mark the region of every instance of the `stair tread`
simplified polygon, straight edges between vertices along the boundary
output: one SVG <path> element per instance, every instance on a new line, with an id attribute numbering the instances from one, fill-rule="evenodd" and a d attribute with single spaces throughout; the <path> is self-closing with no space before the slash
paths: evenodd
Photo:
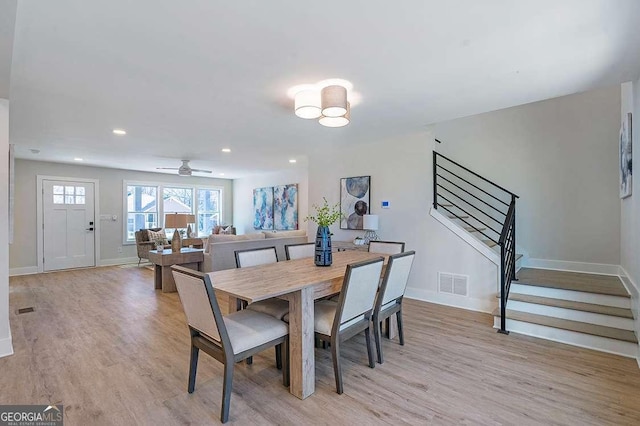
<path id="1" fill-rule="evenodd" d="M 629 342 L 638 343 L 637 337 L 633 331 L 576 321 L 535 314 L 507 309 L 507 318 L 509 319 L 531 323 L 566 330 Z M 498 307 L 492 315 L 500 318 L 500 310 Z"/>
<path id="2" fill-rule="evenodd" d="M 531 295 L 515 293 L 511 293 L 508 300 L 513 300 L 523 302 L 542 305 L 562 308 L 575 310 L 619 317 L 633 319 L 633 314 L 631 310 L 627 308 L 619 308 L 610 306 L 560 299 Z"/>
<path id="3" fill-rule="evenodd" d="M 521 268 L 518 274 L 518 281 L 513 282 L 518 284 L 560 289 L 616 296 L 630 298 L 629 294 L 618 277 L 612 276 L 573 272 L 528 268 Z"/>
<path id="4" fill-rule="evenodd" d="M 480 227 L 481 228 L 465 227 L 464 229 L 469 232 L 475 232 L 482 231 L 486 230 L 486 228 Z"/>
<path id="5" fill-rule="evenodd" d="M 461 216 L 457 216 L 451 215 L 447 217 L 450 219 L 467 219 L 470 217 L 468 216 L 463 215 Z"/>
<path id="6" fill-rule="evenodd" d="M 486 245 L 491 248 L 497 245 L 496 243 L 490 240 L 482 240 L 482 242 Z"/>

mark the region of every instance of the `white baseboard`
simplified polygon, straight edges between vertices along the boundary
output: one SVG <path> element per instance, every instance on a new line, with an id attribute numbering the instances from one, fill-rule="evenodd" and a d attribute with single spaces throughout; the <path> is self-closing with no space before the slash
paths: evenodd
<path id="1" fill-rule="evenodd" d="M 588 273 L 594 274 L 619 276 L 620 270 L 619 265 L 581 262 L 554 260 L 529 258 L 524 262 L 523 267 L 557 270 L 564 271 Z"/>
<path id="2" fill-rule="evenodd" d="M 128 258 L 124 258 L 106 259 L 100 260 L 97 266 L 114 266 L 134 263 L 138 263 L 139 259 L 138 257 L 126 257 Z"/>
<path id="3" fill-rule="evenodd" d="M 490 300 L 486 300 L 441 293 L 421 289 L 411 288 L 408 287 L 405 293 L 405 297 L 437 304 L 479 312 L 490 313 L 497 307 L 497 300 L 493 298 Z"/>
<path id="4" fill-rule="evenodd" d="M 3 357 L 13 355 L 14 353 L 12 345 L 12 339 L 10 334 L 8 338 L 0 339 L 0 358 Z"/>
<path id="5" fill-rule="evenodd" d="M 36 266 L 29 266 L 31 267 L 10 268 L 9 271 L 9 276 L 14 276 L 27 275 L 34 274 L 38 273 L 38 267 Z"/>

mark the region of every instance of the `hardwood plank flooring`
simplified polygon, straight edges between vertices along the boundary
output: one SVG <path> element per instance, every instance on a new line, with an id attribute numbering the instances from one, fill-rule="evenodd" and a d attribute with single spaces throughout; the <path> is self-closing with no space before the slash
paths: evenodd
<path id="1" fill-rule="evenodd" d="M 280 373 L 275 369 L 273 350 L 256 356 L 252 365 L 236 364 L 229 424 L 253 425 L 354 424 L 413 424 L 624 425 L 640 424 L 640 372 L 635 360 L 515 334 L 505 336 L 494 332 L 490 315 L 409 300 L 405 301 L 405 346 L 384 340 L 385 364 L 368 369 L 363 335 L 343 344 L 344 395 L 336 394 L 329 350 L 316 349 L 316 393 L 305 400 L 299 400 L 282 387 Z M 195 394 L 186 393 L 189 351 L 189 335 L 177 294 L 154 290 L 153 273 L 145 268 L 108 267 L 10 278 L 10 309 L 15 356 L 0 358 L 0 404 L 61 403 L 65 405 L 65 425 L 145 425 L 218 424 L 223 372 L 219 363 L 201 354 Z M 35 306 L 35 312 L 17 315 L 17 308 Z"/>
<path id="2" fill-rule="evenodd" d="M 609 295 L 623 297 L 630 297 L 624 286 L 618 277 L 612 276 L 593 274 L 562 271 L 550 270 L 531 268 L 521 268 L 517 275 L 518 279 L 515 283 L 520 284 L 562 289 Z"/>

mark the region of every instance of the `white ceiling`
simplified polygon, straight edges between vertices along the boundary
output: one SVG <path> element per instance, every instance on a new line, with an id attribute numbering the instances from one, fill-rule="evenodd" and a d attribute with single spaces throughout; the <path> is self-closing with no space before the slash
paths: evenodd
<path id="1" fill-rule="evenodd" d="M 151 171 L 158 167 L 179 167 L 179 159 L 191 159 L 193 168 L 210 168 L 231 178 L 305 165 L 307 155 L 314 146 L 357 143 L 420 131 L 427 124 L 633 80 L 640 74 L 640 1 L 634 0 L 483 0 L 419 0 L 355 2 L 328 0 L 320 2 L 268 1 L 80 0 L 19 0 L 11 78 L 10 138 L 19 158 L 71 162 L 81 156 L 86 164 Z M 349 79 L 362 95 L 362 102 L 352 110 L 352 123 L 336 130 L 294 116 L 286 91 L 291 86 L 334 77 Z M 112 128 L 125 128 L 129 134 L 121 138 L 112 134 Z M 292 156 L 301 160 L 294 166 L 287 162 Z M 222 147 L 231 147 L 232 154 L 221 154 Z"/>

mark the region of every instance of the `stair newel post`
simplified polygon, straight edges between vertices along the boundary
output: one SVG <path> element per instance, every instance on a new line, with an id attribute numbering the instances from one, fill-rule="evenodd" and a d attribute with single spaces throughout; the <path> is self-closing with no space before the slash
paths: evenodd
<path id="1" fill-rule="evenodd" d="M 505 269 L 505 245 L 503 241 L 500 246 L 501 257 L 500 276 L 500 300 L 501 326 L 497 333 L 506 334 L 510 334 L 506 329 L 506 281 L 505 276 L 507 272 Z"/>
<path id="2" fill-rule="evenodd" d="M 513 247 L 512 253 L 513 259 L 513 276 L 509 278 L 513 281 L 513 280 L 517 280 L 516 275 L 516 264 L 515 266 L 517 249 L 516 242 L 516 197 L 513 193 L 511 196 L 512 200 L 511 201 L 513 205 Z"/>
<path id="3" fill-rule="evenodd" d="M 436 166 L 437 162 L 437 155 L 436 151 L 433 151 L 433 168 L 432 172 L 433 176 L 433 206 L 437 211 L 437 182 L 436 184 L 437 172 Z"/>

